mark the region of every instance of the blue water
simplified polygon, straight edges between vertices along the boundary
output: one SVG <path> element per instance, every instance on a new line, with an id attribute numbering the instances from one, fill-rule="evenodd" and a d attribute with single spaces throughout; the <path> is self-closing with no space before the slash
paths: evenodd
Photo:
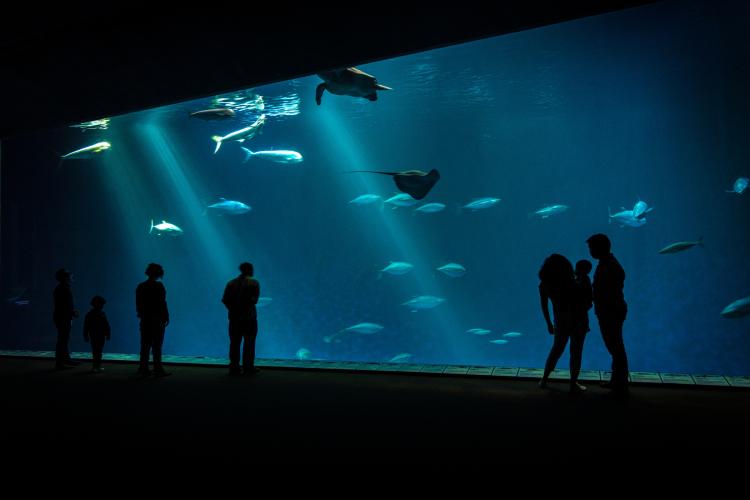
<path id="1" fill-rule="evenodd" d="M 54 270 L 64 265 L 75 273 L 73 292 L 83 313 L 91 296 L 103 294 L 113 331 L 107 352 L 137 352 L 139 340 L 133 293 L 149 261 L 163 264 L 171 318 L 163 350 L 169 354 L 223 356 L 228 350 L 226 313 L 219 299 L 241 261 L 253 261 L 265 303 L 259 311 L 258 357 L 295 358 L 301 351 L 311 359 L 407 362 L 542 367 L 551 343 L 539 306 L 537 272 L 545 256 L 558 251 L 573 261 L 588 257 L 585 239 L 595 232 L 606 232 L 627 275 L 625 293 L 629 308 L 624 337 L 632 371 L 750 374 L 750 316 L 729 320 L 718 315 L 729 302 L 750 295 L 750 194 L 727 194 L 737 177 L 750 176 L 746 61 L 750 52 L 742 21 L 750 12 L 742 3 L 666 2 L 360 66 L 394 91 L 381 91 L 377 102 L 325 93 L 321 107 L 314 100 L 317 75 L 112 118 L 106 130 L 67 127 L 9 139 L 2 146 L 3 348 L 52 348 L 51 296 Z M 422 170 L 439 169 L 442 178 L 422 203 L 445 203 L 445 210 L 428 214 L 378 203 L 358 206 L 348 202 L 365 193 L 388 198 L 398 192 L 389 176 L 344 173 L 350 170 Z M 287 166 L 254 158 L 244 164 L 239 142 L 226 142 L 215 155 L 212 138 L 251 124 L 264 112 L 267 119 L 262 133 L 242 145 L 253 150 L 285 149 L 301 152 L 305 161 Z M 608 369 L 609 363 L 593 314 L 584 354 L 584 369 Z M 640 198 L 653 207 L 641 228 L 609 223 L 608 210 L 631 209 Z M 221 198 L 246 202 L 253 210 L 238 216 L 204 215 L 205 207 Z M 56 155 L 107 140 L 113 147 L 95 159 L 58 162 Z M 219 105 L 236 108 L 235 120 L 211 123 L 189 118 L 187 113 Z M 670 243 L 703 237 L 706 245 L 668 256 L 656 253 Z M 150 221 L 176 223 L 185 233 L 177 237 L 149 235 Z M 403 304 L 420 295 L 444 299 L 433 308 L 415 311 Z M 473 212 L 460 207 L 482 196 L 502 199 L 495 206 Z M 414 269 L 400 276 L 379 272 L 392 261 L 411 263 Z M 542 220 L 529 214 L 554 203 L 570 209 Z M 74 325 L 71 350 L 84 350 L 80 319 Z M 452 278 L 436 268 L 456 262 L 467 272 Z M 377 331 L 335 333 L 361 323 L 379 324 Z M 486 335 L 469 334 L 470 329 L 490 330 Z"/>

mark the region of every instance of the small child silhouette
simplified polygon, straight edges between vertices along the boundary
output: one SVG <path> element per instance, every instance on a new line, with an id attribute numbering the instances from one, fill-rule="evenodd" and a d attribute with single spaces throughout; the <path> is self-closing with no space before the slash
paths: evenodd
<path id="1" fill-rule="evenodd" d="M 84 324 L 84 341 L 91 343 L 93 363 L 92 371 L 97 373 L 103 371 L 101 364 L 103 349 L 106 340 L 110 340 L 111 332 L 109 323 L 103 309 L 106 300 L 102 297 L 97 295 L 91 299 L 91 310 L 86 314 Z"/>

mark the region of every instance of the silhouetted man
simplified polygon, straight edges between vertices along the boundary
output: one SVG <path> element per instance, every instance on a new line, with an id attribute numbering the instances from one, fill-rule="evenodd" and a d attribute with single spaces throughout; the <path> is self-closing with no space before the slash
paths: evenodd
<path id="1" fill-rule="evenodd" d="M 69 342 L 73 318 L 79 317 L 79 311 L 74 308 L 73 296 L 71 287 L 72 279 L 72 275 L 68 270 L 61 268 L 56 271 L 55 276 L 58 283 L 53 292 L 54 309 L 53 310 L 53 321 L 57 330 L 57 340 L 55 357 L 57 370 L 65 369 L 68 366 L 75 366 L 79 364 L 71 359 L 69 351 Z"/>
<path id="2" fill-rule="evenodd" d="M 600 233 L 592 236 L 587 240 L 591 256 L 598 260 L 593 282 L 593 298 L 594 308 L 599 324 L 603 340 L 612 358 L 612 373 L 610 382 L 602 385 L 619 393 L 628 393 L 628 363 L 623 338 L 623 326 L 627 313 L 627 305 L 625 301 L 623 292 L 625 273 L 618 261 L 611 252 L 611 242 L 606 235 Z"/>
<path id="3" fill-rule="evenodd" d="M 258 330 L 256 306 L 260 293 L 259 282 L 253 278 L 254 270 L 252 264 L 244 262 L 239 267 L 241 273 L 239 277 L 231 280 L 226 285 L 222 300 L 228 311 L 230 346 L 229 352 L 230 364 L 230 375 L 240 375 L 240 346 L 244 338 L 244 344 L 242 356 L 242 364 L 245 374 L 253 374 L 259 371 L 254 365 L 255 355 L 255 344 Z"/>
<path id="4" fill-rule="evenodd" d="M 136 306 L 137 314 L 140 319 L 140 329 L 141 339 L 140 362 L 138 374 L 145 377 L 150 375 L 149 366 L 149 355 L 153 351 L 153 375 L 158 376 L 170 375 L 162 367 L 162 346 L 166 327 L 169 323 L 169 314 L 166 299 L 166 291 L 164 285 L 159 280 L 164 276 L 164 269 L 158 264 L 150 263 L 145 272 L 149 279 L 139 284 L 136 290 Z"/>

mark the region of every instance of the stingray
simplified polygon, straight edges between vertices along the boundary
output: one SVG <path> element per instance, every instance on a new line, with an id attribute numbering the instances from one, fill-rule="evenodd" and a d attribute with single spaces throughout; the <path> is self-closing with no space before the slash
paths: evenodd
<path id="1" fill-rule="evenodd" d="M 351 171 L 348 173 L 373 173 L 392 176 L 397 187 L 401 191 L 408 194 L 413 198 L 417 200 L 423 199 L 430 191 L 440 178 L 440 175 L 437 169 L 433 169 L 428 173 L 418 170 L 411 170 L 400 172 L 366 171 Z"/>

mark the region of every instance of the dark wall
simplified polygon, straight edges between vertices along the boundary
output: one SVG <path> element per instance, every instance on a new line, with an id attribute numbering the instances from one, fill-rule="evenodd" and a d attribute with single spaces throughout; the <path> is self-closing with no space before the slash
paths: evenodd
<path id="1" fill-rule="evenodd" d="M 535 1 L 513 1 L 491 6 L 462 2 L 460 8 L 414 7 L 405 8 L 395 3 L 380 3 L 342 11 L 316 2 L 305 8 L 259 7 L 253 4 L 200 5 L 200 10 L 146 6 L 85 7 L 67 4 L 55 11 L 49 7 L 25 6 L 0 20 L 0 92 L 4 99 L 0 118 L 0 137 L 100 118 L 308 74 L 323 69 L 351 65 L 456 43 L 525 29 L 653 2 L 628 0 L 610 1 L 576 0 L 557 4 Z"/>

